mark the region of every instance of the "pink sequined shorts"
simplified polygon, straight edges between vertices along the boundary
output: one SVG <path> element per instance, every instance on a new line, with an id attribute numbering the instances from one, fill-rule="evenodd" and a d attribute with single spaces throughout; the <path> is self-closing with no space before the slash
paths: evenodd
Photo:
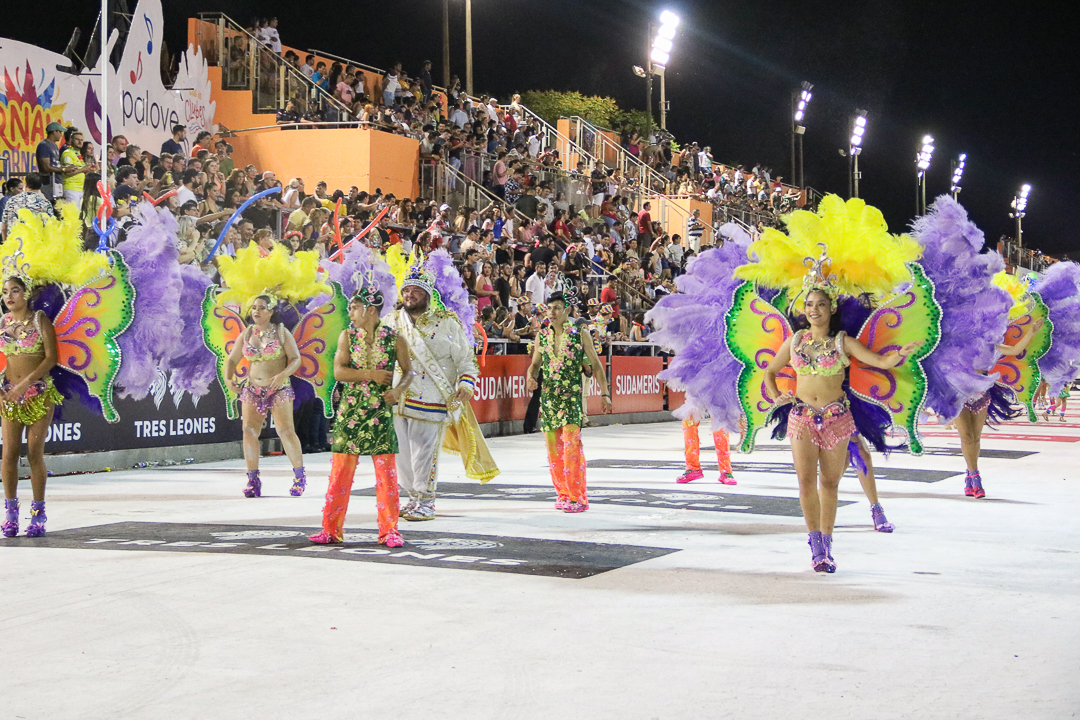
<path id="1" fill-rule="evenodd" d="M 964 408 L 968 410 L 973 414 L 978 415 L 989 407 L 991 403 L 991 399 L 990 392 L 988 391 L 981 395 L 978 399 L 966 402 Z"/>
<path id="2" fill-rule="evenodd" d="M 246 381 L 242 385 L 239 398 L 242 403 L 249 403 L 255 406 L 256 412 L 265 417 L 278 403 L 291 402 L 296 395 L 289 384 L 275 391 L 266 386 L 258 386 Z"/>
<path id="3" fill-rule="evenodd" d="M 816 409 L 806 403 L 796 400 L 790 412 L 788 422 L 788 434 L 793 439 L 801 439 L 805 433 L 809 433 L 809 438 L 814 445 L 825 450 L 832 450 L 840 444 L 848 441 L 851 435 L 857 431 L 846 397 L 820 409 Z"/>

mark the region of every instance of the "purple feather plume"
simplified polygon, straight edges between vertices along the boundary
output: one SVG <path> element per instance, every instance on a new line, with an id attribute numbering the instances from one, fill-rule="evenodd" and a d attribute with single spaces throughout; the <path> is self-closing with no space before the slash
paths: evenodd
<path id="1" fill-rule="evenodd" d="M 48 316 L 50 320 L 54 320 L 61 309 L 66 299 L 62 288 L 58 285 L 54 283 L 49 284 L 39 287 L 33 295 L 31 306 L 33 310 L 43 312 Z"/>
<path id="2" fill-rule="evenodd" d="M 457 315 L 463 325 L 469 341 L 473 342 L 473 328 L 476 313 L 475 308 L 469 301 L 469 295 L 463 284 L 461 276 L 453 264 L 452 258 L 446 250 L 438 249 L 429 254 L 426 264 L 427 269 L 432 273 L 435 279 L 435 285 L 446 308 Z"/>
<path id="3" fill-rule="evenodd" d="M 343 292 L 347 298 L 351 298 L 367 283 L 367 279 L 373 274 L 373 282 L 383 295 L 384 303 L 380 315 L 385 316 L 393 311 L 398 292 L 395 279 L 387 263 L 381 259 L 366 245 L 360 242 L 354 242 L 346 251 L 342 263 L 326 260 L 322 266 L 332 280 L 341 285 Z M 374 258 L 374 270 L 371 266 Z M 311 306 L 316 307 L 313 301 Z"/>
<path id="4" fill-rule="evenodd" d="M 1034 288 L 1048 308 L 1049 318 L 1053 325 L 1052 342 L 1051 348 L 1038 362 L 1043 379 L 1049 384 L 1048 391 L 1051 397 L 1058 395 L 1067 384 L 1077 377 L 1080 372 L 1077 362 L 1080 358 L 1080 265 L 1073 262 L 1060 262 L 1053 265 L 1041 275 Z"/>
<path id="5" fill-rule="evenodd" d="M 131 397 L 137 400 L 146 397 L 163 360 L 169 356 L 179 342 L 183 323 L 179 315 L 179 302 L 182 288 L 176 244 L 178 228 L 176 219 L 165 208 L 156 208 L 149 203 L 140 203 L 135 209 L 135 217 L 139 222 L 131 227 L 126 240 L 116 247 L 128 265 L 130 281 L 135 288 L 134 316 L 131 326 L 118 338 L 122 360 L 116 383 L 120 397 Z"/>
<path id="6" fill-rule="evenodd" d="M 922 363 L 927 375 L 926 404 L 947 420 L 955 419 L 966 401 L 979 397 L 993 385 L 995 377 L 979 374 L 992 368 L 996 360 L 995 346 L 1002 341 L 1007 325 L 1007 314 L 1012 303 L 1008 293 L 992 284 L 992 275 L 1004 269 L 1003 259 L 997 253 L 979 254 L 985 242 L 983 233 L 969 220 L 965 209 L 949 196 L 940 196 L 932 206 L 928 214 L 918 219 L 913 226 L 913 235 L 924 248 L 920 263 L 935 286 L 935 296 L 941 308 L 941 338 L 936 348 Z"/>
<path id="7" fill-rule="evenodd" d="M 700 417 L 702 407 L 707 408 L 713 420 L 713 427 L 738 432 L 742 409 L 738 399 L 737 382 L 742 366 L 727 347 L 725 317 L 730 308 L 735 288 L 744 281 L 732 277 L 735 268 L 747 262 L 747 250 L 752 238 L 738 226 L 730 223 L 719 229 L 728 239 L 722 247 L 706 251 L 690 261 L 686 273 L 675 280 L 680 293 L 663 297 L 646 316 L 658 329 L 650 335 L 650 339 L 673 351 L 675 355 L 660 376 L 670 387 L 687 392 L 687 403 L 675 413 L 677 418 Z"/>
<path id="8" fill-rule="evenodd" d="M 173 387 L 186 391 L 193 396 L 200 397 L 207 393 L 211 382 L 216 380 L 216 361 L 212 352 L 203 344 L 201 321 L 203 299 L 207 288 L 211 283 L 210 279 L 195 265 L 182 265 L 179 270 L 182 288 L 178 305 L 179 317 L 182 322 L 182 341 L 176 344 L 167 364 L 172 371 L 170 382 Z"/>

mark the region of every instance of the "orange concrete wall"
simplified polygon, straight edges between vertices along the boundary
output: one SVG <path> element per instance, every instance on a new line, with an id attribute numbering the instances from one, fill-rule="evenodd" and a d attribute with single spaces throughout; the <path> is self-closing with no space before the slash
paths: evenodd
<path id="1" fill-rule="evenodd" d="M 398 197 L 416 197 L 419 193 L 418 160 L 418 141 L 375 130 L 347 128 L 331 129 L 274 130 L 241 134 L 244 154 L 241 158 L 237 142 L 233 142 L 237 162 L 254 163 L 259 170 L 271 169 L 284 183 L 294 177 L 302 177 L 310 192 L 319 180 L 326 182 L 330 191 L 337 189 L 347 190 L 352 184 L 369 193 L 379 188 L 385 193 L 393 193 Z"/>
<path id="2" fill-rule="evenodd" d="M 416 197 L 419 193 L 419 141 L 375 130 L 357 128 L 285 130 L 271 129 L 239 133 L 226 137 L 234 149 L 233 160 L 237 166 L 253 164 L 260 170 L 272 170 L 284 182 L 293 177 L 303 177 L 310 192 L 319 180 L 325 180 L 331 192 L 336 189 L 346 190 L 353 185 L 370 193 L 377 188 L 400 197 Z M 233 131 L 276 125 L 273 113 L 252 113 L 252 92 L 221 90 L 221 67 L 210 67 L 211 98 L 216 102 L 215 121 Z"/>

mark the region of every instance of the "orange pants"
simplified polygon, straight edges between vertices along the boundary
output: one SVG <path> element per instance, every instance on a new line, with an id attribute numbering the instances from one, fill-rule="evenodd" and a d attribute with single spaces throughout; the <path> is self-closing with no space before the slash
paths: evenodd
<path id="1" fill-rule="evenodd" d="M 343 527 L 359 455 L 333 453 L 330 477 L 323 514 L 323 530 L 340 541 L 343 536 Z M 376 475 L 376 500 L 379 534 L 381 540 L 391 531 L 397 528 L 399 508 L 398 483 L 396 469 L 396 456 L 391 454 L 372 456 Z"/>
<path id="2" fill-rule="evenodd" d="M 550 432 L 545 432 L 550 471 L 554 487 L 561 498 L 566 498 L 571 501 L 587 504 L 586 487 L 586 461 L 584 456 L 579 427 L 574 425 L 567 425 Z"/>
<path id="3" fill-rule="evenodd" d="M 686 469 L 700 471 L 700 444 L 698 428 L 699 423 L 688 420 L 683 420 L 684 446 Z M 714 443 L 720 472 L 729 474 L 732 472 L 730 456 L 729 439 L 727 432 L 721 429 L 713 432 Z"/>

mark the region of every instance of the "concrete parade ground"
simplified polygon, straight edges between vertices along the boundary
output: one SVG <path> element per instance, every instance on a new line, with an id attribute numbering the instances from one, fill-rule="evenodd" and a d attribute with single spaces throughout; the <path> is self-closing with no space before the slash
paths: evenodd
<path id="1" fill-rule="evenodd" d="M 23 529 L 18 538 L 0 540 L 0 645 L 5 659 L 0 684 L 0 719 L 433 718 L 491 719 L 898 718 L 1067 718 L 1080 716 L 1080 481 L 1080 414 L 1063 421 L 1015 422 L 985 432 L 981 468 L 987 499 L 964 498 L 964 464 L 955 430 L 925 425 L 927 454 L 875 456 L 881 501 L 896 533 L 874 532 L 868 502 L 851 470 L 842 482 L 834 548 L 836 575 L 813 573 L 788 445 L 765 439 L 753 455 L 733 454 L 737 487 L 718 484 L 711 438 L 702 430 L 703 480 L 676 486 L 682 467 L 682 432 L 678 422 L 584 429 L 591 508 L 577 516 L 555 511 L 542 435 L 495 438 L 489 444 L 504 473 L 484 487 L 465 479 L 459 458 L 443 454 L 435 521 L 400 523 L 407 546 L 389 550 L 377 544 L 372 463 L 361 458 L 342 546 L 314 546 L 306 539 L 319 526 L 331 455 L 307 456 L 309 487 L 301 499 L 288 496 L 291 474 L 285 457 L 262 458 L 264 497 L 245 500 L 243 461 L 55 477 L 48 485 L 48 535 L 36 540 L 23 537 L 31 503 L 28 480 L 20 484 Z"/>

